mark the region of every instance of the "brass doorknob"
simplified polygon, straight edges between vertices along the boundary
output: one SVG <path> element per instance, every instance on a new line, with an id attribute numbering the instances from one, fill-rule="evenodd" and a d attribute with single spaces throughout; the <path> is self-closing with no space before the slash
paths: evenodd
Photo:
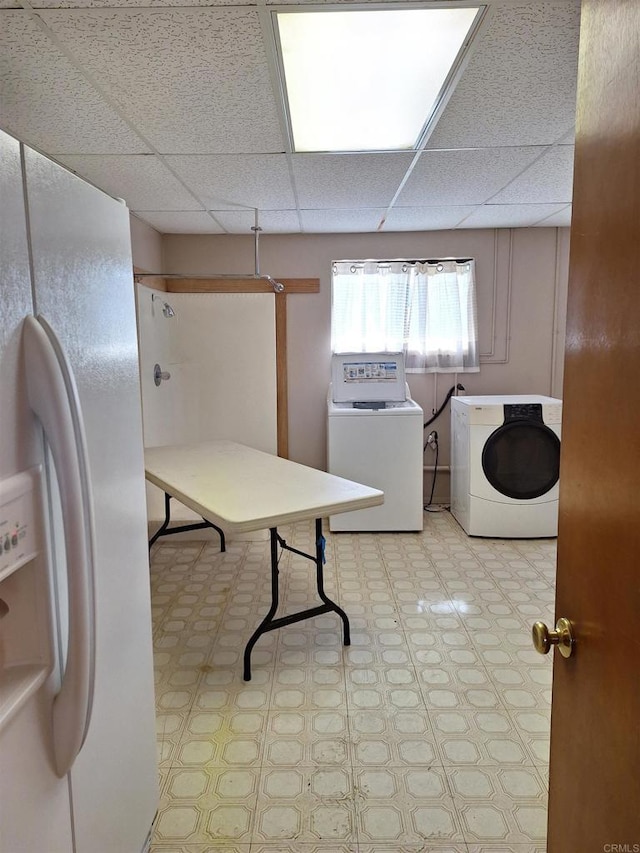
<path id="1" fill-rule="evenodd" d="M 537 652 L 541 654 L 547 654 L 552 645 L 557 645 L 561 654 L 567 659 L 571 654 L 573 646 L 575 641 L 572 632 L 572 627 L 570 621 L 564 617 L 560 617 L 557 622 L 555 630 L 550 631 L 544 623 L 539 621 L 535 622 L 532 628 L 532 634 L 533 644 Z"/>

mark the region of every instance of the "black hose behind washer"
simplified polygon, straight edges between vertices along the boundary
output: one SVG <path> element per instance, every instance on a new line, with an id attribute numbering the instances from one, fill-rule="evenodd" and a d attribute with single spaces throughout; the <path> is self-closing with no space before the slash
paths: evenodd
<path id="1" fill-rule="evenodd" d="M 430 425 L 441 415 L 449 401 L 451 397 L 452 397 L 456 390 L 463 391 L 466 389 L 459 383 L 456 385 L 451 387 L 448 392 L 441 406 L 440 407 L 427 422 L 424 423 L 424 427 L 425 429 Z"/>
<path id="2" fill-rule="evenodd" d="M 425 429 L 433 423 L 442 413 L 456 390 L 461 391 L 465 391 L 465 387 L 458 383 L 450 388 L 441 406 L 424 425 Z M 426 511 L 432 505 L 438 468 L 439 446 L 436 432 L 435 445 L 435 462 L 432 480 L 430 496 L 428 503 L 423 507 Z M 424 450 L 427 449 L 425 444 Z"/>

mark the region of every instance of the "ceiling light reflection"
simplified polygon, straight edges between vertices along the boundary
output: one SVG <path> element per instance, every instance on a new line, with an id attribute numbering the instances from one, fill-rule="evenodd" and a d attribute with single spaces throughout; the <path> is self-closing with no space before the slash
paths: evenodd
<path id="1" fill-rule="evenodd" d="M 427 613 L 440 615 L 455 612 L 462 614 L 473 613 L 473 605 L 464 601 L 452 599 L 445 599 L 438 601 L 432 601 L 418 600 L 416 604 L 416 609 L 418 613 Z"/>

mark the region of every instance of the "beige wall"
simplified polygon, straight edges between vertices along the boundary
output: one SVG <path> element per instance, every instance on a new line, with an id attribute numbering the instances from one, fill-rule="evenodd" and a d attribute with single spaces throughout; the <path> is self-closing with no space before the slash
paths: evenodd
<path id="1" fill-rule="evenodd" d="M 135 268 L 150 272 L 162 271 L 163 262 L 162 253 L 162 236 L 153 228 L 135 216 L 131 215 L 130 220 L 131 237 L 132 241 L 133 263 Z"/>
<path id="2" fill-rule="evenodd" d="M 332 259 L 472 257 L 476 259 L 481 360 L 481 372 L 457 377 L 469 394 L 534 393 L 561 396 L 569 229 L 540 228 L 534 229 L 449 231 L 414 233 L 317 235 L 260 235 L 260 272 L 279 277 L 319 277 L 320 293 L 288 296 L 289 446 L 291 459 L 319 468 L 325 467 L 326 421 L 325 401 L 330 370 L 330 276 Z M 162 240 L 165 272 L 197 274 L 254 272 L 253 236 L 165 235 Z M 441 403 L 454 378 L 449 374 L 410 375 L 411 395 L 425 408 L 425 418 Z M 440 465 L 449 463 L 449 409 L 432 426 L 440 433 Z M 448 476 L 439 476 L 435 496 L 448 501 Z M 434 463 L 429 451 L 425 456 L 425 465 Z M 430 491 L 430 475 L 426 473 L 425 490 Z"/>

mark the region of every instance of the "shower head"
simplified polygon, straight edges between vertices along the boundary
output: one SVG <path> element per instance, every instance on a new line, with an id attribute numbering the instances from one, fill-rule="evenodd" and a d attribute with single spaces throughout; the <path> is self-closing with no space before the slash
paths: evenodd
<path id="1" fill-rule="evenodd" d="M 165 301 L 159 296 L 153 292 L 152 297 L 152 302 L 157 300 L 161 303 L 163 316 L 167 318 L 171 318 L 176 316 L 175 311 L 170 304 Z"/>

